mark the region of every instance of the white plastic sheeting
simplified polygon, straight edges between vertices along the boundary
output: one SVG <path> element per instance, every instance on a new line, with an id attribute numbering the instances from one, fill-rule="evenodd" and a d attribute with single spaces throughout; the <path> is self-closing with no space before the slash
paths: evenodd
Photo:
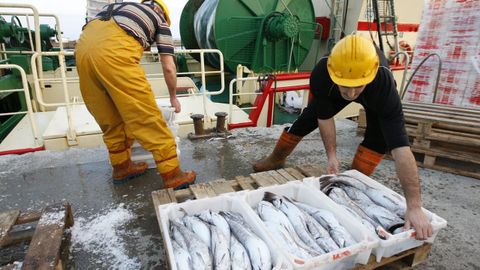
<path id="1" fill-rule="evenodd" d="M 480 66 L 479 62 L 480 54 L 480 6 L 478 1 L 472 0 L 461 1 L 451 0 L 426 0 L 418 34 L 413 63 L 413 68 L 417 67 L 421 61 L 431 53 L 436 53 L 441 57 L 443 64 L 435 102 L 434 100 L 434 88 L 438 66 L 438 58 L 432 57 L 420 68 L 407 89 L 406 100 L 417 102 L 446 104 L 461 107 L 480 108 Z"/>

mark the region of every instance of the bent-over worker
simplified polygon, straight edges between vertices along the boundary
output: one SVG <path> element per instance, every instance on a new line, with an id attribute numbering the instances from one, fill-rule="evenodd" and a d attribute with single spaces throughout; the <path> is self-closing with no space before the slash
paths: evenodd
<path id="1" fill-rule="evenodd" d="M 388 63 L 384 55 L 374 45 L 371 41 L 357 35 L 349 35 L 338 42 L 327 57 L 321 58 L 311 74 L 310 83 L 310 88 L 313 98 L 293 125 L 284 130 L 271 154 L 253 165 L 254 171 L 263 171 L 277 169 L 283 167 L 286 159 L 303 137 L 319 128 L 328 159 L 326 171 L 330 173 L 339 173 L 339 164 L 336 154 L 336 133 L 334 116 L 352 101 L 362 104 L 366 112 L 367 126 L 363 142 L 359 145 L 351 167 L 367 175 L 371 175 L 376 167 L 381 161 L 386 151 L 390 151 L 395 161 L 396 172 L 403 188 L 407 203 L 407 210 L 405 214 L 405 229 L 415 226 L 418 239 L 425 239 L 432 235 L 432 227 L 421 208 L 422 204 L 417 165 L 410 147 L 404 120 L 401 101 L 398 94 L 393 76 L 388 67 Z"/>
<path id="2" fill-rule="evenodd" d="M 85 26 L 77 44 L 75 53 L 82 95 L 89 112 L 93 115 L 103 132 L 103 138 L 109 152 L 109 156 L 113 169 L 112 177 L 115 184 L 121 184 L 146 171 L 148 165 L 144 162 L 131 162 L 131 147 L 134 140 L 138 141 L 143 148 L 151 152 L 164 183 L 164 188 L 184 188 L 195 181 L 196 173 L 182 171 L 177 157 L 175 140 L 164 119 L 156 102 L 150 85 L 140 64 L 140 60 L 145 50 L 156 43 L 170 97 L 170 103 L 177 113 L 182 109 L 176 95 L 176 68 L 173 43 L 169 27 L 170 22 L 168 9 L 162 0 L 148 0 L 141 3 L 124 3 L 107 5 L 96 17 Z"/>

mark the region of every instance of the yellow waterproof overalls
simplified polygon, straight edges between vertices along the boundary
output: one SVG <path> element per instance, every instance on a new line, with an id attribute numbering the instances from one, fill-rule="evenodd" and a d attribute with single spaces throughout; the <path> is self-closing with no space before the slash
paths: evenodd
<path id="1" fill-rule="evenodd" d="M 136 139 L 142 147 L 152 153 L 159 171 L 163 174 L 171 172 L 179 167 L 179 163 L 176 152 L 176 144 L 171 132 L 167 126 L 157 105 L 150 85 L 140 64 L 140 59 L 144 50 L 140 43 L 118 26 L 111 16 L 111 8 L 106 17 L 89 22 L 84 28 L 76 47 L 75 57 L 79 76 L 82 95 L 89 112 L 93 115 L 103 132 L 103 139 L 108 149 L 111 165 L 117 165 L 130 160 L 132 142 Z"/>

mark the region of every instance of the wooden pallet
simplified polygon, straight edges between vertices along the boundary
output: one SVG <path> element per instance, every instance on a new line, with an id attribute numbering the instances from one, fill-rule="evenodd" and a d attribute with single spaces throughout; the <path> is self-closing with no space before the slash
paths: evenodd
<path id="1" fill-rule="evenodd" d="M 318 166 L 305 165 L 292 168 L 288 168 L 257 173 L 253 173 L 248 176 L 238 176 L 233 180 L 220 179 L 206 183 L 200 183 L 191 186 L 187 189 L 175 191 L 171 188 L 154 191 L 152 193 L 152 197 L 155 209 L 160 205 L 171 203 L 179 203 L 190 200 L 216 196 L 224 193 L 233 192 L 244 190 L 254 190 L 260 187 L 264 187 L 289 182 L 287 181 L 301 180 L 306 177 L 317 176 L 324 174 L 324 170 Z M 383 258 L 378 264 L 374 255 L 370 256 L 368 264 L 364 265 L 359 265 L 354 269 L 359 270 L 382 269 L 396 269 L 400 270 L 409 269 L 422 262 L 426 261 L 431 245 L 425 243 L 423 246 L 408 250 L 389 258 Z M 162 222 L 158 219 L 159 224 Z"/>
<path id="2" fill-rule="evenodd" d="M 431 250 L 432 244 L 425 243 L 424 245 L 402 252 L 401 253 L 388 258 L 383 258 L 380 262 L 376 262 L 375 257 L 371 255 L 368 262 L 366 265 L 359 265 L 353 269 L 356 270 L 371 270 L 375 269 L 382 270 L 404 270 L 411 269 L 416 266 L 426 261 Z"/>
<path id="3" fill-rule="evenodd" d="M 66 269 L 64 264 L 66 257 L 68 239 L 64 239 L 64 235 L 65 229 L 73 226 L 73 217 L 70 204 L 58 204 L 46 207 L 42 212 L 22 212 L 19 210 L 14 210 L 0 213 L 0 251 L 5 252 L 21 243 L 29 242 L 28 249 L 23 260 L 22 269 Z M 14 264 L 0 266 L 0 270 L 14 269 Z"/>
<path id="4" fill-rule="evenodd" d="M 416 157 L 418 166 L 454 173 L 480 179 L 480 110 L 459 108 L 452 107 L 433 104 L 422 104 L 405 102 L 403 105 L 407 132 L 410 139 L 412 150 Z M 366 126 L 366 115 L 362 108 L 359 115 L 357 134 L 364 134 Z"/>

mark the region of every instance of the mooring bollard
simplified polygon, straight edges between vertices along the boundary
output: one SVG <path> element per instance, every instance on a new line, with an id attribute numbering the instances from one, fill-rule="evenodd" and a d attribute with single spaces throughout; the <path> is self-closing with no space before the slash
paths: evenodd
<path id="1" fill-rule="evenodd" d="M 194 125 L 195 135 L 202 135 L 205 133 L 204 130 L 203 121 L 204 115 L 200 114 L 194 114 L 190 116 L 193 120 Z"/>
<path id="2" fill-rule="evenodd" d="M 216 127 L 216 131 L 219 132 L 226 132 L 225 124 L 226 116 L 229 115 L 225 112 L 216 112 L 215 115 L 217 118 Z"/>

